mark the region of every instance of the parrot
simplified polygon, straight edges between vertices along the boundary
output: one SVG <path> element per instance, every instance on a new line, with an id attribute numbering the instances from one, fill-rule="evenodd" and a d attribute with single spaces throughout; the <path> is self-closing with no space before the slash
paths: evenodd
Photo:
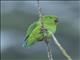
<path id="1" fill-rule="evenodd" d="M 55 33 L 57 25 L 58 19 L 58 17 L 57 16 L 49 15 L 45 15 L 40 18 L 39 19 L 39 20 L 32 23 L 29 27 L 26 32 L 25 38 L 23 46 L 26 47 L 27 47 L 31 46 L 40 41 L 43 41 L 44 40 L 43 33 L 41 31 L 41 25 L 42 27 L 40 19 L 42 19 L 43 24 L 45 29 L 46 29 L 48 34 L 47 33 L 47 38 L 51 38 L 51 34 L 54 33 Z"/>

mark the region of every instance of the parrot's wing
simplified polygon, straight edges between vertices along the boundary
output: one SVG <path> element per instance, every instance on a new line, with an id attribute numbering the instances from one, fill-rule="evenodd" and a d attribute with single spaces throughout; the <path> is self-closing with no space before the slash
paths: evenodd
<path id="1" fill-rule="evenodd" d="M 33 22 L 35 23 L 31 24 L 26 32 L 26 36 L 25 41 L 27 39 L 33 30 L 37 25 L 37 22 Z"/>
<path id="2" fill-rule="evenodd" d="M 33 29 L 35 29 L 36 25 L 37 27 L 37 22 L 34 22 L 34 23 L 30 25 L 26 32 L 25 43 L 24 41 L 23 47 L 26 47 L 27 45 L 27 40 L 31 33 L 32 33 Z"/>

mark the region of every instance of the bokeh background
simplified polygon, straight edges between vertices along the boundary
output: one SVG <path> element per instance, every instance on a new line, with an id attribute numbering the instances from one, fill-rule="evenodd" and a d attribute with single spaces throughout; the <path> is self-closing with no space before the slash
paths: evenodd
<path id="1" fill-rule="evenodd" d="M 24 39 L 26 34 L 26 30 L 30 24 L 37 20 L 38 20 L 38 10 L 37 1 L 1 1 L 1 60 L 48 60 L 47 53 L 47 51 L 46 46 L 44 42 L 39 42 L 34 45 L 30 48 L 25 48 L 22 46 L 24 42 Z M 73 59 L 74 60 L 80 60 L 80 44 L 79 46 L 80 40 L 79 42 L 80 38 L 80 14 L 79 16 L 80 12 L 80 1 L 40 1 L 40 7 L 41 5 L 43 15 L 55 15 L 59 17 L 58 19 L 59 21 L 55 35 L 58 40 L 66 50 Z M 59 49 L 55 44 L 53 40 L 51 40 L 51 46 L 54 60 L 67 60 L 63 55 Z"/>

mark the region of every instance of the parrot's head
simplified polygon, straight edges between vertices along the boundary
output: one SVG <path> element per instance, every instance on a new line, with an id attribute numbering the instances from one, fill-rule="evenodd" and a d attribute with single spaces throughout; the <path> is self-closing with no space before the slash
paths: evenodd
<path id="1" fill-rule="evenodd" d="M 48 24 L 49 25 L 53 24 L 51 25 L 57 25 L 58 21 L 58 17 L 56 16 L 43 16 L 43 19 L 44 23 Z"/>
<path id="2" fill-rule="evenodd" d="M 45 28 L 46 28 L 50 31 L 54 33 L 55 33 L 57 24 L 58 22 L 58 17 L 56 16 L 42 16 L 42 20 Z"/>

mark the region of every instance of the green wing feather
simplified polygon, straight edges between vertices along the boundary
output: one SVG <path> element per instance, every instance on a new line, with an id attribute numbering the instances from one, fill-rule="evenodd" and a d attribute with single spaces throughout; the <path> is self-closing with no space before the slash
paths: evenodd
<path id="1" fill-rule="evenodd" d="M 27 41 L 27 46 L 31 46 L 32 45 L 38 41 L 41 40 L 43 35 L 42 34 L 41 32 L 40 34 L 40 26 L 38 25 L 32 32 L 28 38 Z"/>
<path id="2" fill-rule="evenodd" d="M 37 22 L 33 22 L 35 23 L 31 24 L 26 32 L 26 36 L 25 41 L 27 39 L 33 30 L 37 25 Z"/>
<path id="3" fill-rule="evenodd" d="M 30 35 L 35 27 L 37 26 L 37 22 L 34 22 L 34 23 L 30 25 L 26 32 L 26 36 L 25 41 L 23 45 L 25 48 L 27 45 L 27 40 Z"/>

